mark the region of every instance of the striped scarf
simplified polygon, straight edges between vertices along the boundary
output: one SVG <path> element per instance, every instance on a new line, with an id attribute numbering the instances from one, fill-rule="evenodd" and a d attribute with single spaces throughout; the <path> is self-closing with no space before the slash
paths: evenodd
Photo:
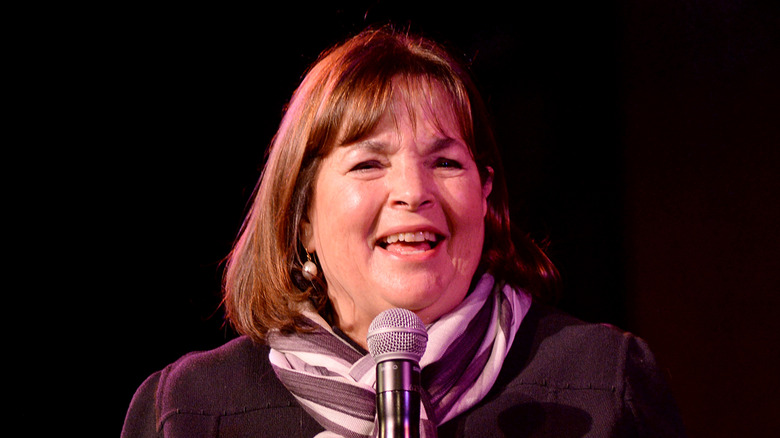
<path id="1" fill-rule="evenodd" d="M 423 437 L 436 437 L 437 427 L 477 404 L 490 390 L 498 375 L 521 322 L 531 305 L 529 294 L 495 282 L 492 276 L 485 274 L 460 305 L 428 327 L 428 344 L 421 361 L 422 404 L 420 432 Z M 303 312 L 314 329 L 308 333 L 287 335 L 276 332 L 269 333 L 268 342 L 271 347 L 270 361 L 279 379 L 296 398 L 304 409 L 328 431 L 317 436 L 357 438 L 376 436 L 375 387 L 375 363 L 373 358 L 358 351 L 337 335 L 310 306 Z"/>

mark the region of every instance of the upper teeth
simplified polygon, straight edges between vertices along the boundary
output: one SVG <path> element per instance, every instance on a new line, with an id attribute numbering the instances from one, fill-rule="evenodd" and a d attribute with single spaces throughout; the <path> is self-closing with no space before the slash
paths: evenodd
<path id="1" fill-rule="evenodd" d="M 421 231 L 417 232 L 400 233 L 387 236 L 383 240 L 390 244 L 398 241 L 411 242 L 436 241 L 436 237 L 434 233 L 429 232 L 425 231 Z"/>

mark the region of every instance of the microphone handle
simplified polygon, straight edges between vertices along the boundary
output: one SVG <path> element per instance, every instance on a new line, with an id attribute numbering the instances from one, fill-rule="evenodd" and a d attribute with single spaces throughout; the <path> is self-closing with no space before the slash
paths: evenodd
<path id="1" fill-rule="evenodd" d="M 420 412 L 420 369 L 417 363 L 407 360 L 389 360 L 377 364 L 377 410 L 379 430 L 379 438 L 419 438 Z"/>
<path id="2" fill-rule="evenodd" d="M 377 394 L 377 400 L 378 410 L 380 417 L 378 420 L 379 426 L 379 438 L 419 438 L 420 411 L 419 413 L 420 399 L 419 393 L 411 391 L 390 391 Z M 417 406 L 417 409 L 405 409 L 412 406 Z"/>

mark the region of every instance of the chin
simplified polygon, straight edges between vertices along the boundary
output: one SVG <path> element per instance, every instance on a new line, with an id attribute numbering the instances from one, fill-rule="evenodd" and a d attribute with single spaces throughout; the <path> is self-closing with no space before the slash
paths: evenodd
<path id="1" fill-rule="evenodd" d="M 458 305 L 466 295 L 465 291 L 458 293 L 447 291 L 441 292 L 439 288 L 436 293 L 431 293 L 430 290 L 420 290 L 416 293 L 407 289 L 395 296 L 389 302 L 391 307 L 397 307 L 411 310 L 421 318 L 425 324 L 429 324 L 450 311 Z"/>
<path id="2" fill-rule="evenodd" d="M 436 305 L 425 308 L 415 312 L 420 318 L 426 326 L 434 322 L 444 315 L 448 313 L 458 305 L 460 301 L 456 302 L 448 303 L 437 302 Z"/>

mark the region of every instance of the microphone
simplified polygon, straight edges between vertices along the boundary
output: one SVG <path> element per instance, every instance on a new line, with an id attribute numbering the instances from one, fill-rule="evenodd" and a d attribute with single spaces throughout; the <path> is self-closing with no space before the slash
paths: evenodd
<path id="1" fill-rule="evenodd" d="M 382 312 L 373 320 L 368 330 L 367 345 L 370 353 L 376 363 L 376 403 L 380 438 L 418 438 L 420 434 L 420 370 L 419 361 L 425 351 L 428 338 L 427 332 L 424 325 L 418 316 L 409 310 L 394 308 Z"/>

